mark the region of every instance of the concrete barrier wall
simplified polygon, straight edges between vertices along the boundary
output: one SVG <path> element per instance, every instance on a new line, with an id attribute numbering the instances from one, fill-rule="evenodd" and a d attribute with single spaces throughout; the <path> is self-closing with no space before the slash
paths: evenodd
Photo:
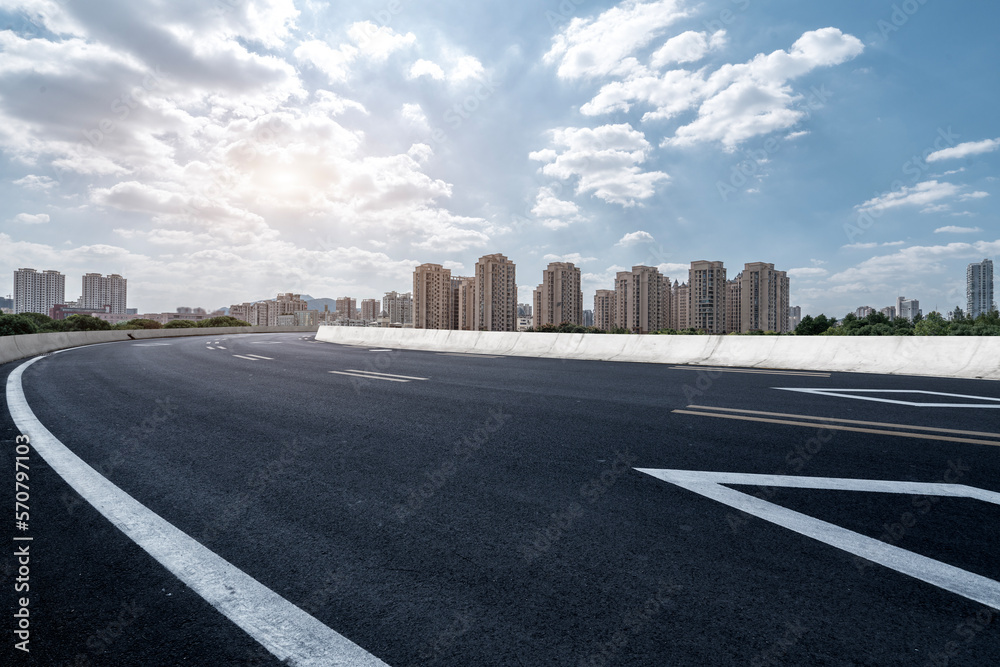
<path id="1" fill-rule="evenodd" d="M 317 327 L 302 327 L 288 326 L 278 327 L 253 326 L 249 327 L 185 328 L 176 329 L 120 330 L 85 332 L 64 332 L 33 334 L 14 336 L 0 336 L 0 364 L 22 358 L 31 357 L 63 349 L 98 343 L 132 340 L 129 334 L 136 339 L 163 338 L 190 336 L 216 336 L 236 334 L 293 332 L 300 333 L 316 332 Z"/>
<path id="2" fill-rule="evenodd" d="M 324 342 L 382 347 L 484 354 L 652 363 L 771 368 L 775 369 L 856 372 L 944 377 L 1000 379 L 1000 337 L 955 337 L 915 336 L 884 337 L 818 336 L 662 336 L 480 332 L 322 326 L 316 339 Z"/>

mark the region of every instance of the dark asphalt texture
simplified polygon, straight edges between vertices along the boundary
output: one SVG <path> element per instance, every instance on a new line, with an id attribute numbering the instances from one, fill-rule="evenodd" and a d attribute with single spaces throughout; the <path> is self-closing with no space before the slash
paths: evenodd
<path id="1" fill-rule="evenodd" d="M 834 373 L 830 378 L 675 370 L 663 365 L 459 356 L 417 351 L 378 352 L 305 340 L 300 333 L 95 345 L 48 356 L 24 372 L 25 394 L 38 419 L 63 443 L 133 497 L 225 559 L 393 667 L 412 665 L 1000 665 L 1000 612 L 877 565 L 632 469 L 653 468 L 938 482 L 958 464 L 964 484 L 1000 492 L 1000 447 L 838 431 L 816 448 L 817 428 L 672 414 L 690 404 L 1000 433 L 1000 409 L 914 407 L 782 391 L 773 387 L 915 389 L 1000 398 L 1000 382 Z M 87 505 L 32 451 L 31 468 L 31 655 L 16 652 L 8 629 L 0 663 L 15 665 L 272 665 L 281 664 Z M 892 544 L 1000 580 L 1000 507 L 963 499 L 944 499 L 919 514 L 910 495 L 738 487 L 785 506 L 881 540 L 908 511 L 917 517 Z M 0 418 L 0 504 L 14 506 L 13 424 L 5 405 Z M 13 628 L 15 562 L 8 548 L 0 566 L 7 626 Z M 354 369 L 430 379 L 404 383 L 361 379 L 329 373 Z M 16 531 L 10 521 L 0 534 L 10 546 Z M 246 361 L 233 354 L 258 354 L 274 360 Z M 19 361 L 0 367 L 3 383 Z M 229 349 L 206 349 L 216 339 Z"/>

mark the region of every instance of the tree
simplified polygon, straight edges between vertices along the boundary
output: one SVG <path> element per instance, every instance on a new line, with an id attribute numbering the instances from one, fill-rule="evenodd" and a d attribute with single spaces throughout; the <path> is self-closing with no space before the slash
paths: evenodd
<path id="1" fill-rule="evenodd" d="M 55 321 L 47 315 L 39 313 L 32 312 L 28 313 L 23 313 L 20 315 L 33 321 L 40 332 L 44 331 L 45 329 Z"/>
<path id="2" fill-rule="evenodd" d="M 949 324 L 940 313 L 933 311 L 927 315 L 927 317 L 915 323 L 914 328 L 914 335 L 923 336 L 942 336 L 949 335 Z"/>
<path id="3" fill-rule="evenodd" d="M 122 330 L 155 329 L 160 329 L 164 326 L 159 322 L 154 320 L 143 318 L 136 318 L 131 320 L 121 322 L 115 325 L 113 329 Z"/>
<path id="4" fill-rule="evenodd" d="M 33 318 L 27 317 L 23 314 L 2 314 L 0 317 L 0 336 L 32 334 L 39 332 L 39 328 Z"/>
<path id="5" fill-rule="evenodd" d="M 197 324 L 198 327 L 223 327 L 246 326 L 252 326 L 247 322 L 227 315 L 225 316 L 218 316 L 199 321 Z"/>
<path id="6" fill-rule="evenodd" d="M 75 314 L 69 316 L 60 322 L 59 330 L 68 332 L 75 331 L 94 331 L 111 330 L 111 324 L 105 320 L 84 314 Z"/>
<path id="7" fill-rule="evenodd" d="M 198 326 L 196 322 L 191 320 L 175 319 L 177 320 L 172 320 L 165 324 L 163 328 L 167 329 L 186 328 L 195 328 Z"/>

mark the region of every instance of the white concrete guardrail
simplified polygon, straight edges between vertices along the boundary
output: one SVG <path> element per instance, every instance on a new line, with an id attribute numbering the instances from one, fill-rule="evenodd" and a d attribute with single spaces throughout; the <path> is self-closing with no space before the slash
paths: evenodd
<path id="1" fill-rule="evenodd" d="M 31 334 L 12 336 L 0 336 L 0 364 L 18 359 L 35 356 L 63 349 L 99 343 L 145 339 L 190 336 L 219 336 L 237 334 L 264 333 L 284 333 L 288 332 L 307 333 L 316 331 L 318 327 L 276 326 L 272 327 L 262 326 L 236 327 L 203 327 L 168 329 L 112 330 L 85 332 L 62 332 Z"/>
<path id="2" fill-rule="evenodd" d="M 1000 337 L 930 336 L 745 336 L 518 333 L 321 326 L 316 337 L 318 341 L 353 345 L 466 353 L 632 362 L 823 371 L 856 372 L 944 377 L 1000 379 Z"/>

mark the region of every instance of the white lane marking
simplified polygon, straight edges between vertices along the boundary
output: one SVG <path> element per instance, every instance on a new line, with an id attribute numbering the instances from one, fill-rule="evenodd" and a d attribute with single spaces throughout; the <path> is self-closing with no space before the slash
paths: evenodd
<path id="1" fill-rule="evenodd" d="M 328 371 L 331 373 L 354 377 L 376 380 L 381 380 L 398 382 L 402 382 L 404 383 L 411 381 L 407 379 L 400 379 L 389 377 L 382 377 L 378 376 L 338 371 Z"/>
<path id="2" fill-rule="evenodd" d="M 370 349 L 367 351 L 372 352 L 391 352 L 394 350 L 390 349 Z M 360 346 L 363 347 L 365 346 Z"/>
<path id="3" fill-rule="evenodd" d="M 231 564 L 153 512 L 100 474 L 71 451 L 38 421 L 24 397 L 21 379 L 24 370 L 43 357 L 37 357 L 17 367 L 9 376 L 6 387 L 6 398 L 13 421 L 22 433 L 29 437 L 31 446 L 70 486 L 115 526 L 178 578 L 277 657 L 289 664 L 313 667 L 344 666 L 387 667 L 385 663 L 319 621 Z"/>
<path id="4" fill-rule="evenodd" d="M 255 354 L 249 354 L 246 356 L 253 357 L 258 359 L 267 360 L 273 360 L 273 358 Z"/>
<path id="5" fill-rule="evenodd" d="M 217 346 L 216 350 L 217 349 L 219 349 L 223 350 L 227 349 L 226 347 L 222 346 Z"/>
<path id="6" fill-rule="evenodd" d="M 348 371 L 357 373 L 361 373 L 378 376 L 383 376 L 399 378 L 403 378 L 409 380 L 427 380 L 430 378 L 412 376 L 408 376 L 396 374 L 391 374 L 372 371 L 353 369 L 345 369 Z"/>
<path id="7" fill-rule="evenodd" d="M 1000 609 L 1000 582 L 996 581 L 891 545 L 722 485 L 727 484 L 909 494 L 914 495 L 965 497 L 1000 505 L 1000 493 L 958 484 L 904 482 L 891 481 L 804 477 L 636 468 L 637 470 L 837 548 L 996 609 Z"/>
<path id="8" fill-rule="evenodd" d="M 504 355 L 488 355 L 484 354 L 464 353 L 438 353 L 439 356 L 449 356 L 468 357 L 489 359 L 502 358 Z"/>
<path id="9" fill-rule="evenodd" d="M 975 396 L 937 392 L 922 390 L 865 389 L 800 388 L 774 387 L 774 389 L 814 394 L 824 396 L 831 396 L 918 407 L 977 408 L 1000 409 L 1000 398 Z M 910 394 L 922 394 L 987 401 L 992 401 L 995 403 L 936 403 L 905 401 L 859 395 L 853 393 L 869 393 Z"/>
<path id="10" fill-rule="evenodd" d="M 259 344 L 257 345 L 263 344 L 267 345 L 272 344 L 282 344 L 281 341 L 253 341 L 249 344 Z"/>
<path id="11" fill-rule="evenodd" d="M 161 346 L 170 346 L 170 343 L 137 343 L 132 346 L 144 347 Z"/>
<path id="12" fill-rule="evenodd" d="M 782 375 L 829 378 L 831 373 L 825 372 L 818 372 L 787 370 L 761 369 L 736 368 L 701 366 L 671 366 L 670 369 L 675 370 L 710 371 L 740 373 Z"/>
<path id="13" fill-rule="evenodd" d="M 217 349 L 216 347 L 209 345 L 205 347 L 208 350 L 212 350 Z"/>
<path id="14" fill-rule="evenodd" d="M 234 354 L 231 356 L 247 360 L 255 361 L 259 360 L 254 358 L 253 357 L 240 355 L 236 354 Z"/>

